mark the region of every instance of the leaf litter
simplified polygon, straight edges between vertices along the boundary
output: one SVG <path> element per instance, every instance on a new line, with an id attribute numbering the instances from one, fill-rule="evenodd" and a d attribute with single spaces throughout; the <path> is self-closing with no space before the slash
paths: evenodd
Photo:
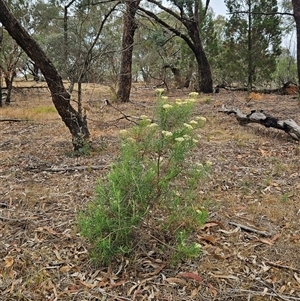
<path id="1" fill-rule="evenodd" d="M 78 211 L 85 208 L 86 204 L 93 199 L 97 179 L 105 174 L 118 153 L 118 131 L 132 125 L 111 107 L 104 106 L 102 102 L 87 102 L 91 107 L 88 118 L 94 146 L 91 156 L 73 157 L 69 134 L 58 117 L 53 115 L 48 118 L 16 123 L 1 123 L 0 164 L 0 282 L 1 300 L 211 300 L 293 300 L 300 300 L 300 266 L 299 185 L 300 173 L 298 161 L 300 153 L 299 144 L 283 133 L 255 125 L 240 127 L 233 117 L 217 112 L 220 104 L 235 106 L 246 112 L 252 109 L 262 109 L 275 116 L 293 119 L 299 123 L 299 103 L 290 96 L 264 95 L 260 101 L 245 101 L 246 95 L 222 91 L 220 94 L 212 95 L 210 102 L 198 100 L 197 113 L 206 117 L 209 123 L 202 131 L 202 140 L 197 151 L 190 158 L 196 162 L 212 161 L 212 172 L 199 188 L 200 202 L 208 206 L 209 220 L 195 235 L 195 241 L 201 244 L 203 254 L 198 261 L 182 262 L 173 266 L 165 254 L 157 253 L 157 244 L 164 239 L 159 236 L 159 230 L 155 230 L 156 239 L 150 236 L 141 237 L 136 249 L 135 258 L 121 259 L 106 267 L 93 265 L 88 258 L 89 245 L 78 233 L 75 222 Z M 133 103 L 119 104 L 118 109 L 134 116 L 145 114 L 150 115 L 155 106 L 154 91 L 137 89 L 133 94 Z M 26 99 L 13 103 L 7 112 L 14 118 L 14 106 L 26 109 L 49 102 L 48 96 L 38 95 L 38 103 L 33 100 L 35 95 L 28 95 Z M 189 93 L 177 90 L 170 94 L 169 99 L 184 97 Z M 90 99 L 88 92 L 85 99 Z"/>

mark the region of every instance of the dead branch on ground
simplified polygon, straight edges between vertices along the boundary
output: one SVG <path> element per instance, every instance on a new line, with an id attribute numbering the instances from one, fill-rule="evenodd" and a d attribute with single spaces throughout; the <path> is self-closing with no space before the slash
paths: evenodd
<path id="1" fill-rule="evenodd" d="M 300 126 L 292 119 L 280 120 L 266 113 L 262 110 L 258 111 L 253 109 L 249 114 L 245 114 L 238 109 L 232 108 L 234 109 L 228 109 L 223 105 L 221 110 L 219 112 L 225 113 L 229 115 L 234 114 L 237 120 L 241 126 L 251 123 L 257 123 L 262 125 L 268 128 L 272 127 L 277 129 L 282 130 L 292 137 L 294 139 L 298 141 L 300 140 Z"/>
<path id="2" fill-rule="evenodd" d="M 251 227 L 240 224 L 233 222 L 228 222 L 228 224 L 235 226 L 239 228 L 248 232 L 252 232 L 260 235 L 268 237 L 269 236 L 271 236 L 271 234 L 267 232 L 258 230 Z"/>

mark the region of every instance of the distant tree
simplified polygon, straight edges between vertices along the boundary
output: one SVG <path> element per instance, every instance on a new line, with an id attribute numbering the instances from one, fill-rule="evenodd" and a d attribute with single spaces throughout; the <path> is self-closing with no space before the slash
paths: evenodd
<path id="1" fill-rule="evenodd" d="M 296 58 L 295 53 L 293 53 L 287 48 L 283 48 L 282 52 L 278 59 L 277 64 L 277 69 L 274 75 L 274 80 L 278 81 L 279 86 L 282 86 L 287 83 L 290 82 L 296 83 L 297 81 L 297 62 Z"/>
<path id="2" fill-rule="evenodd" d="M 227 60 L 232 62 L 229 70 L 234 78 L 239 78 L 247 84 L 248 90 L 251 90 L 254 83 L 266 81 L 270 80 L 272 74 L 276 68 L 276 58 L 281 54 L 281 40 L 282 34 L 280 26 L 280 18 L 277 14 L 278 11 L 277 0 L 243 0 L 239 1 L 231 0 L 224 0 L 229 11 L 230 16 L 226 25 L 226 40 L 224 44 Z"/>
<path id="3" fill-rule="evenodd" d="M 176 88 L 188 87 L 192 77 L 196 72 L 197 68 L 194 67 L 197 66 L 194 54 L 187 45 L 185 41 L 173 34 L 157 23 L 150 19 L 142 17 L 138 15 L 139 28 L 137 30 L 135 36 L 135 41 L 133 57 L 134 80 L 141 79 L 148 84 L 158 85 L 163 84 L 167 89 L 175 84 Z M 160 17 L 163 21 L 165 18 L 170 21 L 167 13 L 160 13 Z"/>
<path id="4" fill-rule="evenodd" d="M 68 128 L 72 136 L 72 142 L 75 150 L 79 150 L 86 144 L 90 134 L 87 125 L 87 121 L 85 116 L 81 116 L 70 104 L 70 94 L 66 91 L 61 78 L 53 64 L 42 49 L 37 43 L 21 25 L 14 16 L 7 6 L 4 0 L 0 0 L 0 21 L 8 32 L 16 41 L 19 45 L 36 64 L 43 74 L 51 92 L 53 102 L 57 110 L 63 121 Z"/>
<path id="5" fill-rule="evenodd" d="M 173 20 L 177 20 L 184 27 L 182 28 L 173 26 L 174 22 L 168 22 L 164 20 L 156 13 L 140 6 L 140 10 L 171 32 L 185 41 L 194 54 L 197 64 L 197 71 L 198 77 L 196 85 L 196 90 L 206 93 L 210 93 L 213 92 L 212 80 L 212 76 L 209 62 L 206 55 L 203 45 L 203 39 L 201 35 L 200 26 L 201 19 L 205 17 L 210 0 L 205 1 L 207 2 L 204 8 L 201 0 L 171 0 L 165 1 L 171 5 L 171 7 L 164 6 L 161 1 L 153 0 L 149 0 L 147 1 L 154 4 L 160 9 L 169 14 L 170 18 Z"/>
<path id="6" fill-rule="evenodd" d="M 11 94 L 13 86 L 13 81 L 17 74 L 17 69 L 20 58 L 22 54 L 22 50 L 14 40 L 8 35 L 6 31 L 4 31 L 2 37 L 2 44 L 0 56 L 0 70 L 4 79 L 6 86 L 6 93 L 7 93 L 5 101 L 6 104 L 9 104 L 11 100 Z"/>

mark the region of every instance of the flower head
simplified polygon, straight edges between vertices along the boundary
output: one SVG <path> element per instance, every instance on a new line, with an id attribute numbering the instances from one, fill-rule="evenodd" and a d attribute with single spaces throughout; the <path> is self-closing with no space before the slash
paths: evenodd
<path id="1" fill-rule="evenodd" d="M 129 137 L 128 139 L 127 137 L 127 142 L 133 143 L 137 141 L 133 138 L 131 137 Z"/>
<path id="2" fill-rule="evenodd" d="M 119 132 L 122 136 L 126 136 L 128 133 L 129 132 L 125 129 L 120 130 Z"/>
<path id="3" fill-rule="evenodd" d="M 163 88 L 159 88 L 155 90 L 157 95 L 160 96 L 164 93 L 164 89 Z"/>
<path id="4" fill-rule="evenodd" d="M 196 98 L 199 94 L 198 92 L 192 92 L 188 94 L 190 95 L 189 96 L 192 98 Z"/>
<path id="5" fill-rule="evenodd" d="M 154 123 L 150 123 L 152 124 L 147 125 L 147 127 L 154 128 L 158 127 L 158 124 Z"/>
<path id="6" fill-rule="evenodd" d="M 197 120 L 206 122 L 207 120 L 205 117 L 201 116 L 197 116 L 196 118 Z"/>
<path id="7" fill-rule="evenodd" d="M 174 134 L 172 132 L 166 131 L 162 131 L 162 134 L 167 137 L 170 137 Z"/>
<path id="8" fill-rule="evenodd" d="M 192 125 L 185 123 L 184 122 L 183 126 L 189 129 L 193 129 Z"/>
<path id="9" fill-rule="evenodd" d="M 205 164 L 207 165 L 205 166 L 211 167 L 212 166 L 212 162 L 208 160 L 208 162 L 207 160 Z"/>
<path id="10" fill-rule="evenodd" d="M 163 107 L 165 110 L 171 109 L 173 106 L 169 104 L 164 104 Z"/>
<path id="11" fill-rule="evenodd" d="M 207 119 L 205 117 L 201 116 L 197 116 L 196 118 L 200 126 L 202 126 L 206 123 Z"/>
<path id="12" fill-rule="evenodd" d="M 185 139 L 182 137 L 178 137 L 174 139 L 176 140 L 175 141 L 179 142 L 183 142 Z"/>

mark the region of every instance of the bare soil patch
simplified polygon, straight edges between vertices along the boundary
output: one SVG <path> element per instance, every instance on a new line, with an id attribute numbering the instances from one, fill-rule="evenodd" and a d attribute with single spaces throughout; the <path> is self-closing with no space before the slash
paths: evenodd
<path id="1" fill-rule="evenodd" d="M 0 110 L 0 118 L 21 118 L 24 122 L 0 122 L 0 282 L 1 300 L 210 300 L 300 300 L 300 199 L 299 143 L 281 131 L 264 128 L 256 124 L 240 127 L 234 117 L 218 112 L 222 104 L 249 112 L 253 109 L 262 109 L 275 117 L 283 119 L 292 118 L 300 125 L 300 106 L 298 100 L 290 96 L 264 95 L 260 98 L 249 100 L 245 93 L 234 93 L 222 91 L 218 94 L 201 96 L 197 102 L 197 113 L 206 117 L 208 121 L 201 133 L 202 137 L 197 149 L 191 156 L 191 161 L 212 161 L 212 172 L 199 189 L 199 203 L 207 206 L 209 213 L 208 223 L 195 235 L 195 240 L 202 245 L 203 254 L 200 260 L 195 262 L 183 262 L 176 266 L 171 266 L 164 256 L 155 251 L 161 237 L 149 237 L 145 228 L 145 237 L 141 237 L 137 249 L 136 257 L 116 262 L 109 267 L 93 266 L 88 258 L 88 244 L 78 233 L 75 222 L 76 215 L 94 196 L 97 179 L 107 173 L 110 164 L 118 154 L 119 130 L 133 125 L 114 109 L 103 102 L 105 98 L 110 99 L 110 91 L 94 85 L 86 87 L 84 99 L 93 141 L 93 150 L 90 156 L 74 157 L 72 153 L 71 137 L 53 107 L 51 100 L 45 89 L 25 92 L 15 91 L 13 96 L 16 101 Z M 151 115 L 155 105 L 155 90 L 139 88 L 132 91 L 132 103 L 113 105 L 130 116 Z M 169 96 L 170 100 L 187 97 L 189 91 L 172 91 Z"/>

